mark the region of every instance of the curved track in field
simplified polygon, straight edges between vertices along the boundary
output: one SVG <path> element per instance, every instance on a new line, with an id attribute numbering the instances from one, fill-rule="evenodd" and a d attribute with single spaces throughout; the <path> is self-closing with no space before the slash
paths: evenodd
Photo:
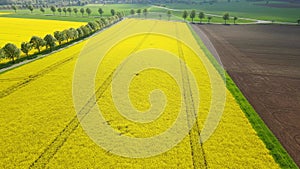
<path id="1" fill-rule="evenodd" d="M 56 62 L 40 71 L 31 75 L 27 77 L 15 79 L 0 79 L 0 81 L 10 81 L 21 80 L 16 83 L 17 84 L 12 85 L 5 89 L 0 91 L 0 98 L 6 97 L 7 96 L 24 87 L 30 83 L 43 76 L 57 69 L 76 58 L 78 56 L 71 56 Z M 120 29 L 113 34 L 110 35 L 104 38 L 103 41 L 98 45 L 101 45 L 105 43 L 111 39 L 117 36 L 123 32 L 130 24 L 130 22 L 125 25 L 124 29 L 121 29 Z"/>
<path id="2" fill-rule="evenodd" d="M 59 134 L 36 160 L 31 164 L 30 168 L 36 168 L 36 167 L 40 168 L 41 166 L 43 169 L 50 160 L 63 145 L 68 138 L 74 130 L 78 127 L 80 123 L 78 120 L 78 118 L 76 114 L 72 119 L 67 125 Z M 84 107 L 80 110 L 79 114 L 81 114 L 83 119 L 86 116 L 97 103 L 97 101 L 101 98 L 103 94 L 107 89 L 111 83 L 113 79 L 118 73 L 115 68 L 115 70 L 110 73 L 110 74 L 95 92 L 86 103 Z M 145 34 L 144 38 L 138 44 L 131 52 L 132 53 L 136 52 L 145 41 L 146 41 L 148 34 Z M 151 33 L 152 29 L 155 27 L 155 23 L 150 29 L 148 32 Z M 118 34 L 124 31 L 126 29 L 119 29 L 121 30 Z M 96 97 L 96 102 L 93 101 L 94 96 L 95 95 Z M 114 38 L 110 37 L 110 41 Z M 129 22 L 128 25 L 130 24 Z M 108 41 L 103 41 L 106 42 Z M 119 71 L 121 70 L 120 68 Z"/>

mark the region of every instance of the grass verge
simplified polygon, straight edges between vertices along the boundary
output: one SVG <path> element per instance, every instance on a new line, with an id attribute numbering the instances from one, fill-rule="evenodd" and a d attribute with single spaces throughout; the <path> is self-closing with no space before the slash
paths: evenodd
<path id="1" fill-rule="evenodd" d="M 298 167 L 290 156 L 282 146 L 278 140 L 266 125 L 248 101 L 243 94 L 239 89 L 226 71 L 225 72 L 225 77 L 223 77 L 223 80 L 226 80 L 226 87 L 231 93 L 234 97 L 236 101 L 245 114 L 252 126 L 255 130 L 260 138 L 264 143 L 269 150 L 275 161 L 279 164 L 281 168 L 291 168 L 297 169 Z M 220 74 L 222 77 L 223 68 L 219 64 L 214 57 L 206 47 L 202 41 L 190 25 L 188 23 L 188 26 L 190 29 L 197 42 L 215 68 Z"/>

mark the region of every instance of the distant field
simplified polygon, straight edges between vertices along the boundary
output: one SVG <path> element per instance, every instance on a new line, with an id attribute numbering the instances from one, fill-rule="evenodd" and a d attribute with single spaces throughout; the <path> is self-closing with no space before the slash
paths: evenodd
<path id="1" fill-rule="evenodd" d="M 287 8 L 281 7 L 271 7 L 273 3 L 273 5 L 280 4 L 277 2 L 271 2 L 271 6 L 265 6 L 260 2 L 253 3 L 253 2 L 240 1 L 240 2 L 233 1 L 229 3 L 225 1 L 221 1 L 211 5 L 207 3 L 201 4 L 195 4 L 191 5 L 185 4 L 179 4 L 175 3 L 171 4 L 166 4 L 166 7 L 169 8 L 182 10 L 186 9 L 186 10 L 190 11 L 194 8 L 197 12 L 202 11 L 211 14 L 222 15 L 226 12 L 229 12 L 230 16 L 236 16 L 239 18 L 249 18 L 281 22 L 297 22 L 300 16 L 300 8 L 296 6 Z M 3 10 L 0 12 L 11 13 L 6 15 L 0 15 L 0 17 L 30 18 L 52 20 L 63 20 L 68 21 L 87 22 L 95 19 L 95 17 L 100 17 L 97 9 L 102 8 L 104 11 L 103 16 L 111 16 L 110 10 L 113 9 L 119 12 L 124 12 L 124 14 L 129 15 L 130 13 L 130 9 L 134 9 L 134 10 L 147 8 L 153 12 L 159 12 L 166 13 L 166 9 L 157 8 L 150 5 L 144 4 L 108 4 L 104 5 L 100 4 L 91 4 L 83 6 L 71 6 L 72 10 L 74 8 L 80 9 L 81 8 L 90 8 L 92 11 L 91 15 L 88 17 L 85 11 L 84 16 L 78 11 L 77 15 L 72 11 L 71 16 L 67 11 L 66 16 L 64 12 L 59 13 L 57 10 L 54 16 L 50 8 L 45 8 L 45 12 L 44 14 L 38 9 L 34 9 L 33 14 L 27 9 L 18 9 L 16 14 L 13 10 Z M 214 17 L 211 21 L 213 23 L 222 23 L 223 19 L 220 17 Z M 179 11 L 173 11 L 174 15 L 181 18 L 183 12 Z M 252 21 L 240 19 L 236 22 L 241 23 L 248 23 Z M 200 21 L 196 15 L 195 21 Z M 232 19 L 227 23 L 233 23 Z M 203 22 L 207 22 L 206 18 Z M 190 21 L 189 16 L 188 19 Z"/>
<path id="2" fill-rule="evenodd" d="M 16 14 L 13 10 L 4 10 L 0 11 L 1 12 L 6 13 L 6 15 L 0 15 L 0 17 L 4 17 L 23 18 L 44 19 L 45 20 L 60 20 L 67 21 L 82 22 L 86 22 L 95 20 L 95 17 L 100 17 L 100 14 L 98 13 L 98 9 L 101 8 L 104 10 L 103 16 L 111 16 L 111 14 L 110 10 L 113 9 L 117 12 L 124 12 L 125 14 L 129 14 L 130 9 L 142 9 L 150 7 L 148 6 L 150 5 L 138 4 L 108 4 L 104 5 L 100 4 L 90 4 L 92 5 L 80 6 L 71 6 L 72 9 L 77 7 L 78 11 L 77 15 L 72 11 L 71 16 L 67 11 L 66 16 L 64 12 L 60 13 L 56 11 L 54 16 L 50 8 L 45 8 L 45 13 L 43 13 L 38 9 L 34 9 L 33 13 L 32 13 L 27 9 L 18 9 Z M 86 12 L 85 12 L 83 16 L 82 15 L 79 11 L 81 8 L 85 8 L 83 9 L 89 8 L 93 11 L 89 17 Z"/>
<path id="3" fill-rule="evenodd" d="M 10 18 L 0 17 L 0 20 L 1 24 L 6 25 L 0 27 L 0 47 L 4 46 L 8 42 L 16 44 L 18 46 L 20 46 L 22 42 L 28 42 L 32 36 L 39 36 L 43 38 L 46 34 L 53 34 L 54 31 L 59 31 L 73 27 L 73 28 L 77 28 L 81 26 L 87 24 L 83 22 L 76 22 L 60 21 L 46 20 L 30 19 Z"/>
<path id="4" fill-rule="evenodd" d="M 251 2 L 242 1 L 238 2 L 233 1 L 229 3 L 227 2 L 219 2 L 212 5 L 207 4 L 197 5 L 175 4 L 167 4 L 168 9 L 169 8 L 178 9 L 194 9 L 199 11 L 203 11 L 207 13 L 219 14 L 222 15 L 226 12 L 229 12 L 231 16 L 243 17 L 256 19 L 267 20 L 271 20 L 283 22 L 297 22 L 300 16 L 300 9 L 299 7 L 291 8 L 278 8 L 255 5 Z"/>

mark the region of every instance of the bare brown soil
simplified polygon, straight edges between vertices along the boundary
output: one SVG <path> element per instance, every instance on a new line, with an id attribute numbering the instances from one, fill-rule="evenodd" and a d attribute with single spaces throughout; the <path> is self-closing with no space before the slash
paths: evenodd
<path id="1" fill-rule="evenodd" d="M 268 25 L 233 25 L 229 26 L 221 25 L 193 25 L 193 27 L 198 34 L 206 34 L 209 39 L 204 41 L 213 55 L 219 54 L 221 62 L 231 77 L 260 116 L 292 157 L 298 166 L 300 166 L 300 35 L 300 26 Z M 207 45 L 209 40 L 217 50 L 213 50 L 211 45 Z"/>

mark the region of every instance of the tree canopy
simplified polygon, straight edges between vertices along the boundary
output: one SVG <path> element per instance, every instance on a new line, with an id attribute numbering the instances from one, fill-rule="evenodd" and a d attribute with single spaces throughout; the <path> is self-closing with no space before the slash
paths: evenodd
<path id="1" fill-rule="evenodd" d="M 15 58 L 19 58 L 20 54 L 20 49 L 18 49 L 15 45 L 11 43 L 7 43 L 2 49 L 3 55 L 3 57 L 10 59 L 14 62 Z"/>

